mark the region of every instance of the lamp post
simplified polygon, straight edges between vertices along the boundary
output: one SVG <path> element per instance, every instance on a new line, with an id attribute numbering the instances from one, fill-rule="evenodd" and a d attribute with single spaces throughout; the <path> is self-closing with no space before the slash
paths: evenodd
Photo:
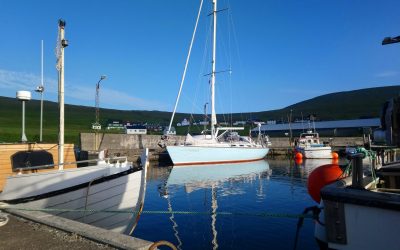
<path id="1" fill-rule="evenodd" d="M 31 100 L 31 92 L 27 91 L 17 91 L 16 96 L 17 99 L 22 102 L 22 131 L 21 142 L 27 142 L 27 138 L 25 132 L 25 101 L 27 101 Z"/>
<path id="2" fill-rule="evenodd" d="M 400 36 L 396 36 L 398 37 L 385 37 L 382 42 L 382 45 L 386 45 L 395 43 L 399 43 L 400 41 Z"/>
<path id="3" fill-rule="evenodd" d="M 65 124 L 64 120 L 65 116 L 64 107 L 64 66 L 65 68 L 64 61 L 64 50 L 68 45 L 68 40 L 65 39 L 65 28 L 66 22 L 60 18 L 59 23 L 59 31 L 57 45 L 57 63 L 56 67 L 58 71 L 58 87 L 59 109 L 59 135 L 58 156 L 58 160 L 59 170 L 63 170 L 64 160 L 64 132 Z"/>
<path id="4" fill-rule="evenodd" d="M 100 79 L 99 80 L 96 85 L 95 105 L 95 119 L 96 119 L 94 124 L 92 125 L 92 129 L 96 130 L 100 130 L 101 128 L 101 126 L 99 122 L 99 100 L 100 82 L 105 79 L 106 79 L 106 75 L 101 75 Z"/>
<path id="5" fill-rule="evenodd" d="M 96 120 L 94 124 L 92 125 L 92 129 L 96 130 L 95 131 L 95 150 L 98 150 L 99 146 L 98 139 L 98 135 L 97 131 L 101 129 L 101 125 L 99 122 L 99 98 L 100 82 L 105 79 L 106 79 L 106 76 L 102 74 L 99 80 L 96 85 L 96 96 L 95 96 Z"/>

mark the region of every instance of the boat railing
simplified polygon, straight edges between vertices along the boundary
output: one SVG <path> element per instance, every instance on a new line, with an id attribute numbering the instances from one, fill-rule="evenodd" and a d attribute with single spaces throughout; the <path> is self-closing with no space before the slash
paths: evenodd
<path id="1" fill-rule="evenodd" d="M 59 163 L 42 165 L 38 166 L 27 167 L 23 167 L 13 168 L 14 171 L 19 171 L 17 172 L 22 173 L 22 171 L 33 170 L 37 170 L 53 168 L 57 166 L 62 166 L 78 164 L 83 163 L 91 163 L 104 161 L 108 164 L 112 163 L 113 162 L 119 165 L 120 163 L 127 162 L 128 160 L 126 156 L 121 156 L 117 157 L 112 157 L 101 159 L 93 159 L 85 160 L 70 162 Z"/>

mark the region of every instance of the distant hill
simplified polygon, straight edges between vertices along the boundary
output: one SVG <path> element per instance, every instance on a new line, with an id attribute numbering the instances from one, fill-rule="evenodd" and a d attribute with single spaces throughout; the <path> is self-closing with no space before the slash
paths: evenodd
<path id="1" fill-rule="evenodd" d="M 400 94 L 400 86 L 389 86 L 385 87 L 368 88 L 357 90 L 339 92 L 323 95 L 304 101 L 291 105 L 282 109 L 269 111 L 251 113 L 253 117 L 263 120 L 283 120 L 287 122 L 287 117 L 292 109 L 292 117 L 301 119 L 301 113 L 305 117 L 311 114 L 316 114 L 318 120 L 330 120 L 353 119 L 358 119 L 375 117 L 379 117 L 383 105 L 385 101 Z M 239 117 L 241 114 L 235 114 L 234 117 Z"/>
<path id="2" fill-rule="evenodd" d="M 277 110 L 249 113 L 239 113 L 228 115 L 219 115 L 218 118 L 221 122 L 228 117 L 234 121 L 237 120 L 259 119 L 264 121 L 269 120 L 285 120 L 286 122 L 291 109 L 292 111 L 292 119 L 301 119 L 301 113 L 305 117 L 311 114 L 316 114 L 318 120 L 354 119 L 362 118 L 378 117 L 383 103 L 388 99 L 398 95 L 400 92 L 400 86 L 388 86 L 333 93 L 320 96 Z M 0 97 L 0 142 L 10 142 L 20 140 L 21 134 L 21 104 L 14 98 Z M 65 110 L 66 141 L 77 143 L 79 132 L 91 132 L 91 125 L 95 119 L 95 111 L 93 107 L 73 105 L 66 105 Z M 100 119 L 103 125 L 109 119 L 117 119 L 128 121 L 155 123 L 167 125 L 171 116 L 171 112 L 151 111 L 125 111 L 109 109 L 100 109 Z M 44 141 L 51 142 L 57 141 L 58 121 L 58 104 L 50 101 L 44 101 L 44 128 L 43 135 Z M 40 101 L 33 100 L 26 104 L 26 135 L 30 141 L 39 141 L 39 125 Z M 203 114 L 194 115 L 179 113 L 175 117 L 175 121 L 177 122 L 190 117 L 195 120 L 203 120 Z"/>

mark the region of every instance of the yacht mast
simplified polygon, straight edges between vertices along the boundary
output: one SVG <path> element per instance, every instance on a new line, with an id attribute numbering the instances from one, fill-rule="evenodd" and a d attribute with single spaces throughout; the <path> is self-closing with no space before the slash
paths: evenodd
<path id="1" fill-rule="evenodd" d="M 217 123 L 215 108 L 215 76 L 216 72 L 215 68 L 216 58 L 216 31 L 217 11 L 217 0 L 213 0 L 213 37 L 212 58 L 212 62 L 211 83 L 211 133 L 213 138 L 215 138 L 215 126 Z"/>

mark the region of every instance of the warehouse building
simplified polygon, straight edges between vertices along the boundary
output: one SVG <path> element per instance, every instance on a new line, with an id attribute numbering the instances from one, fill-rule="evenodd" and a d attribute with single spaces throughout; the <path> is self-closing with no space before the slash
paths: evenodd
<path id="1" fill-rule="evenodd" d="M 290 123 L 272 124 L 267 124 L 261 125 L 261 132 L 270 136 L 275 137 L 280 137 L 287 136 L 292 132 L 293 137 L 296 137 L 310 129 L 314 130 L 315 129 L 320 135 L 325 137 L 330 136 L 360 136 L 364 134 L 372 134 L 373 130 L 380 127 L 380 118 L 371 118 L 369 119 L 339 120 L 331 121 L 318 121 L 314 122 L 308 121 Z M 258 133 L 258 128 L 254 128 L 252 131 L 253 135 Z"/>

